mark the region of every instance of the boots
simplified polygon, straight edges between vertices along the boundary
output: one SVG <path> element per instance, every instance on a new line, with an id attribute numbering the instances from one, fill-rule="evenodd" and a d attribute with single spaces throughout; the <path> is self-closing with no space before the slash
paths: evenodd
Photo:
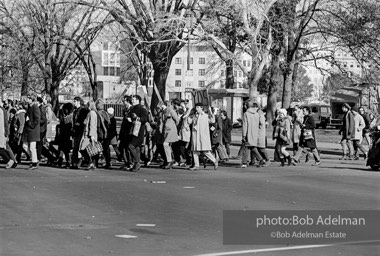
<path id="1" fill-rule="evenodd" d="M 280 167 L 284 167 L 285 165 L 285 159 L 284 158 L 280 158 L 281 165 L 280 166 Z"/>
<path id="2" fill-rule="evenodd" d="M 288 166 L 291 166 L 292 164 L 292 159 L 290 155 L 286 157 L 288 164 Z"/>

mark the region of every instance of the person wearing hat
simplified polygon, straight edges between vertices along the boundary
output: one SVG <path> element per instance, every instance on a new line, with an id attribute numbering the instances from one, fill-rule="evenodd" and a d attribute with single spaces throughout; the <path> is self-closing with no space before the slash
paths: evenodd
<path id="1" fill-rule="evenodd" d="M 354 116 L 352 112 L 351 111 L 351 107 L 348 103 L 344 103 L 342 107 L 342 109 L 344 113 L 342 121 L 342 126 L 339 132 L 339 135 L 342 135 L 341 143 L 342 147 L 343 155 L 339 160 L 351 160 L 353 159 L 354 151 L 352 141 L 353 135 L 354 137 L 355 123 Z"/>
<path id="2" fill-rule="evenodd" d="M 117 141 L 117 122 L 114 113 L 114 108 L 110 107 L 111 108 L 107 108 L 107 112 L 109 116 L 110 120 L 109 126 L 108 128 L 107 137 L 110 142 L 110 144 L 113 148 L 116 154 L 117 158 L 119 158 L 120 154 L 119 150 L 117 146 L 118 142 Z"/>
<path id="3" fill-rule="evenodd" d="M 211 141 L 209 129 L 209 123 L 215 123 L 215 117 L 210 112 L 210 116 L 204 112 L 204 105 L 201 103 L 196 103 L 195 106 L 196 112 L 194 116 L 189 116 L 189 122 L 192 126 L 192 142 L 191 149 L 192 147 L 194 166 L 189 168 L 191 170 L 199 170 L 199 155 L 202 153 L 214 163 L 214 169 L 216 170 L 218 167 L 218 162 L 214 156 L 211 152 L 212 147 L 211 146 Z"/>
<path id="4" fill-rule="evenodd" d="M 354 127 L 355 127 L 352 140 L 353 144 L 354 151 L 354 155 L 353 159 L 355 160 L 359 160 L 358 152 L 358 148 L 359 149 L 363 152 L 365 160 L 368 152 L 365 148 L 361 143 L 363 138 L 363 130 L 366 126 L 364 119 L 360 114 L 358 108 L 359 107 L 353 106 L 351 110 L 354 116 Z"/>
<path id="5" fill-rule="evenodd" d="M 287 113 L 286 109 L 279 109 L 278 114 L 275 130 L 274 134 L 274 138 L 276 138 L 276 149 L 279 154 L 281 165 L 281 166 L 285 166 L 285 162 L 287 161 L 289 166 L 290 164 L 291 166 L 291 158 L 289 152 L 288 153 L 286 149 L 291 143 L 291 122 L 288 116 L 287 117 Z"/>

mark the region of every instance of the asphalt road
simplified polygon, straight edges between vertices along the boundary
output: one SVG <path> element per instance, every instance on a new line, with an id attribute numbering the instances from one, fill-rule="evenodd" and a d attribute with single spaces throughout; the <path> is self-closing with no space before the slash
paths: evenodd
<path id="1" fill-rule="evenodd" d="M 380 255 L 380 245 L 339 245 L 317 248 L 274 245 L 223 246 L 222 210 L 380 210 L 380 172 L 369 171 L 364 165 L 364 161 L 340 162 L 335 155 L 326 155 L 322 166 L 312 168 L 309 163 L 294 167 L 279 167 L 277 162 L 266 168 L 251 167 L 246 169 L 235 168 L 239 162 L 233 161 L 215 171 L 211 166 L 198 172 L 192 172 L 184 169 L 162 170 L 155 167 L 144 169 L 137 173 L 124 172 L 117 169 L 107 170 L 99 169 L 93 172 L 42 167 L 33 171 L 26 170 L 24 165 L 12 170 L 0 169 L 0 256 L 9 256 L 118 255 L 141 255 L 146 256 L 176 255 L 180 256 L 209 254 L 214 255 L 357 255 Z M 236 254 L 217 254 L 223 252 L 236 252 Z M 152 183 L 152 181 L 164 181 L 167 183 Z M 248 250 L 246 254 L 242 254 L 241 250 Z M 274 247 L 278 251 L 270 251 Z"/>

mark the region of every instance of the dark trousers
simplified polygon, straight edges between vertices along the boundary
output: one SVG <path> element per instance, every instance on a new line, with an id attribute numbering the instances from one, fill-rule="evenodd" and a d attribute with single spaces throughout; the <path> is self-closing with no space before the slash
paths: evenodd
<path id="1" fill-rule="evenodd" d="M 129 151 L 131 153 L 132 159 L 135 165 L 136 164 L 140 164 L 141 147 L 140 146 L 136 146 L 131 144 L 128 145 Z"/>
<path id="2" fill-rule="evenodd" d="M 78 166 L 79 161 L 79 157 L 78 156 L 80 144 L 82 136 L 80 135 L 78 136 L 74 136 L 73 139 L 73 148 L 72 157 L 71 162 L 72 160 L 72 166 Z"/>
<path id="3" fill-rule="evenodd" d="M 40 133 L 40 141 L 37 141 L 36 145 L 37 149 L 37 155 L 38 161 L 41 161 L 42 157 L 43 154 L 45 156 L 43 151 L 43 146 L 46 139 L 46 131 Z M 46 151 L 45 152 L 46 154 Z"/>
<path id="4" fill-rule="evenodd" d="M 110 145 L 110 141 L 109 139 L 105 139 L 101 142 L 102 144 L 103 150 L 103 154 L 107 165 L 109 165 L 111 162 L 111 158 Z"/>
<path id="5" fill-rule="evenodd" d="M 186 162 L 186 164 L 191 164 L 191 153 L 189 149 L 189 144 L 191 143 L 184 141 L 178 141 L 174 143 L 173 142 L 172 147 L 174 158 L 174 159 L 176 162 L 180 162 L 181 160 L 181 156 Z"/>

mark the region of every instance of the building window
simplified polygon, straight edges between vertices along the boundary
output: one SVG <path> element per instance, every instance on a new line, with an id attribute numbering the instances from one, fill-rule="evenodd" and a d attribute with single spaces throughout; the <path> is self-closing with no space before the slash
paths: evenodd
<path id="1" fill-rule="evenodd" d="M 116 70 L 116 75 L 119 76 L 121 75 L 120 67 L 117 67 Z"/>
<path id="2" fill-rule="evenodd" d="M 182 64 L 181 58 L 175 58 L 175 64 Z"/>
<path id="3" fill-rule="evenodd" d="M 239 71 L 238 74 L 239 77 L 242 77 L 242 71 Z"/>
<path id="4" fill-rule="evenodd" d="M 115 67 L 110 67 L 110 76 L 115 76 Z"/>
<path id="5" fill-rule="evenodd" d="M 225 70 L 221 70 L 221 76 L 225 76 Z"/>
<path id="6" fill-rule="evenodd" d="M 118 53 L 116 53 L 116 66 L 120 67 L 120 54 Z"/>
<path id="7" fill-rule="evenodd" d="M 234 71 L 234 77 L 237 77 L 237 71 Z"/>
<path id="8" fill-rule="evenodd" d="M 116 61 L 115 54 L 116 53 L 110 53 L 110 61 L 109 62 L 110 66 L 114 66 Z"/>
<path id="9" fill-rule="evenodd" d="M 250 67 L 251 65 L 251 61 L 249 59 L 247 62 L 247 66 Z"/>
<path id="10" fill-rule="evenodd" d="M 357 65 L 357 68 L 360 68 L 360 65 Z"/>
<path id="11" fill-rule="evenodd" d="M 247 61 L 245 60 L 243 60 L 243 66 L 246 67 L 247 63 Z"/>
<path id="12" fill-rule="evenodd" d="M 186 85 L 186 87 L 193 87 L 193 82 L 187 82 Z"/>
<path id="13" fill-rule="evenodd" d="M 107 67 L 103 67 L 103 74 L 104 76 L 108 76 L 109 74 L 109 68 Z"/>
<path id="14" fill-rule="evenodd" d="M 199 69 L 199 76 L 205 76 L 205 69 Z"/>
<path id="15" fill-rule="evenodd" d="M 176 76 L 180 76 L 181 74 L 181 69 L 175 69 L 175 74 Z"/>
<path id="16" fill-rule="evenodd" d="M 175 87 L 181 87 L 181 81 L 179 80 L 175 80 Z"/>
<path id="17" fill-rule="evenodd" d="M 102 66 L 109 66 L 109 53 L 103 53 Z"/>
<path id="18" fill-rule="evenodd" d="M 199 87 L 205 87 L 205 81 L 199 81 L 198 83 Z"/>
<path id="19" fill-rule="evenodd" d="M 103 50 L 108 50 L 109 49 L 108 46 L 108 42 L 104 42 L 103 45 Z"/>
<path id="20" fill-rule="evenodd" d="M 191 56 L 190 60 L 190 64 L 193 64 L 193 58 Z"/>
<path id="21" fill-rule="evenodd" d="M 199 64 L 205 64 L 205 58 L 199 58 Z"/>

